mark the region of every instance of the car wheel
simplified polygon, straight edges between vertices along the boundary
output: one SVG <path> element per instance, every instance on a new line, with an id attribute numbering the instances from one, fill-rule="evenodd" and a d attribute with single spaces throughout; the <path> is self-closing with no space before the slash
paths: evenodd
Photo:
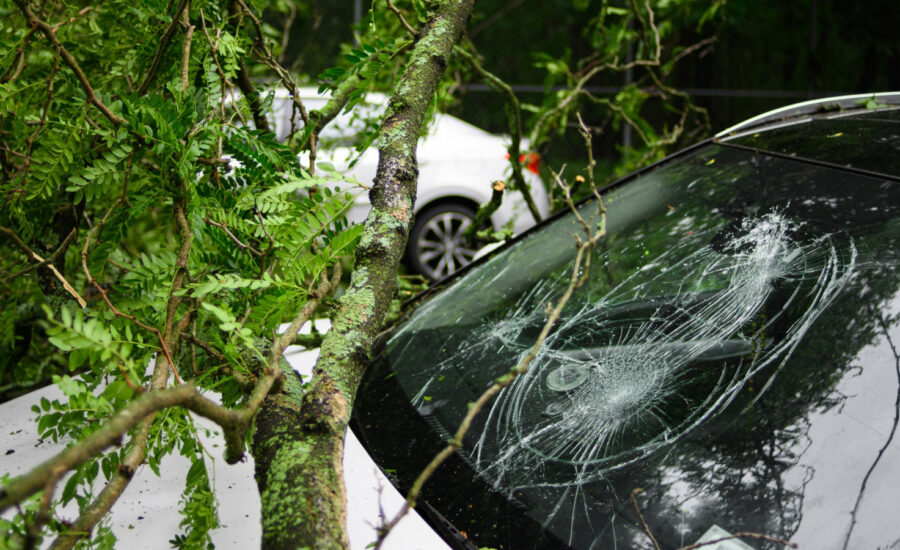
<path id="1" fill-rule="evenodd" d="M 417 214 L 416 222 L 410 235 L 407 251 L 407 264 L 414 271 L 432 280 L 439 280 L 451 274 L 462 267 L 471 263 L 477 249 L 466 245 L 463 235 L 466 230 L 474 221 L 475 211 L 466 205 L 451 203 L 426 208 Z"/>

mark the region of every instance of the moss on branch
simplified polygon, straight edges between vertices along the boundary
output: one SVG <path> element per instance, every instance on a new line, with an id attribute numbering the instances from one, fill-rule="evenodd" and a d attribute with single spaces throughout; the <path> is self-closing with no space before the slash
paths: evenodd
<path id="1" fill-rule="evenodd" d="M 290 401 L 270 395 L 258 416 L 253 449 L 258 464 L 257 477 L 262 503 L 264 548 L 344 548 L 348 545 L 344 528 L 345 500 L 341 472 L 343 439 L 352 406 L 373 343 L 396 290 L 397 271 L 412 222 L 418 170 L 415 151 L 426 111 L 446 68 L 449 54 L 462 34 L 475 0 L 449 0 L 438 3 L 419 35 L 406 68 L 395 89 L 381 127 L 380 158 L 374 186 L 370 194 L 372 208 L 364 226 L 364 232 L 356 253 L 356 266 L 348 289 L 338 302 L 332 329 L 324 339 L 311 388 L 303 397 L 302 410 L 297 412 Z"/>

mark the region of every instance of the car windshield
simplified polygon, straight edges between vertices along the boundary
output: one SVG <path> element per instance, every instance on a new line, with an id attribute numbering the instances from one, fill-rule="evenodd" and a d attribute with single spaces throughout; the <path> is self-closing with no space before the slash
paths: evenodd
<path id="1" fill-rule="evenodd" d="M 897 294 L 900 192 L 893 178 L 850 173 L 808 162 L 715 144 L 703 147 L 606 193 L 608 235 L 594 251 L 587 283 L 576 292 L 530 367 L 488 405 L 468 433 L 464 445 L 427 486 L 424 509 L 447 520 L 480 546 L 500 548 L 652 548 L 641 520 L 665 548 L 677 548 L 719 528 L 791 539 L 800 527 L 809 472 L 802 467 L 811 416 L 843 406 L 838 385 L 853 373 L 856 354 L 895 327 L 896 319 L 878 313 Z M 565 215 L 531 233 L 423 301 L 381 345 L 361 389 L 356 411 L 359 434 L 402 490 L 406 488 L 456 428 L 471 401 L 528 353 L 545 321 L 547 306 L 558 300 L 568 281 L 579 227 L 572 215 Z M 896 387 L 895 356 L 881 347 L 874 368 Z M 581 204 L 582 215 L 597 224 L 596 203 Z M 776 548 L 775 542 L 753 541 L 754 548 Z M 641 487 L 640 504 L 630 495 Z"/>

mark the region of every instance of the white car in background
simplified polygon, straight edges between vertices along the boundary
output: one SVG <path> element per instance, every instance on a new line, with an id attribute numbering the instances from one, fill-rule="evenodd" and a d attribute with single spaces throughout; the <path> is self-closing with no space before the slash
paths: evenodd
<path id="1" fill-rule="evenodd" d="M 442 279 L 472 261 L 477 249 L 465 245 L 462 235 L 473 221 L 478 207 L 490 200 L 494 180 L 508 181 L 509 165 L 505 137 L 493 135 L 450 115 L 437 114 L 418 146 L 419 177 L 415 205 L 415 224 L 410 233 L 405 262 L 410 269 L 433 280 Z M 338 115 L 321 133 L 317 160 L 331 162 L 338 170 L 356 178 L 364 185 L 370 185 L 375 176 L 379 154 L 374 144 L 360 155 L 354 148 L 357 135 L 366 130 L 368 124 L 379 124 L 388 100 L 383 94 L 370 93 L 364 103 L 350 112 Z M 510 226 L 516 235 L 536 224 L 520 193 L 507 191 L 501 206 L 490 218 L 494 230 Z M 278 140 L 286 140 L 291 130 L 292 101 L 287 89 L 276 88 L 270 117 Z M 523 173 L 541 217 L 549 214 L 549 202 L 546 190 L 539 176 L 536 155 L 531 155 Z M 329 99 L 312 88 L 299 88 L 301 100 L 308 111 L 322 108 Z M 348 215 L 350 222 L 362 223 L 371 207 L 366 193 L 360 193 Z M 299 115 L 295 115 L 294 127 L 302 127 Z"/>

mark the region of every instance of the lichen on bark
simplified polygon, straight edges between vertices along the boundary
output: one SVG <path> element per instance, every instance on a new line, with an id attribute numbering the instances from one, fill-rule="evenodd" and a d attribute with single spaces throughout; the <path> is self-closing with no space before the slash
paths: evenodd
<path id="1" fill-rule="evenodd" d="M 406 68 L 395 89 L 381 127 L 380 159 L 370 199 L 372 205 L 356 255 L 356 264 L 348 291 L 342 296 L 333 319 L 333 328 L 324 339 L 311 387 L 303 397 L 301 411 L 290 405 L 293 400 L 271 395 L 258 415 L 252 450 L 257 463 L 257 480 L 262 503 L 264 549 L 346 548 L 344 491 L 341 473 L 343 439 L 355 395 L 373 343 L 396 290 L 396 275 L 411 226 L 418 171 L 415 151 L 426 111 L 445 70 L 450 52 L 459 39 L 472 12 L 475 0 L 447 0 L 433 3 L 431 16 L 420 32 Z M 287 392 L 299 391 L 296 385 L 287 384 Z"/>

